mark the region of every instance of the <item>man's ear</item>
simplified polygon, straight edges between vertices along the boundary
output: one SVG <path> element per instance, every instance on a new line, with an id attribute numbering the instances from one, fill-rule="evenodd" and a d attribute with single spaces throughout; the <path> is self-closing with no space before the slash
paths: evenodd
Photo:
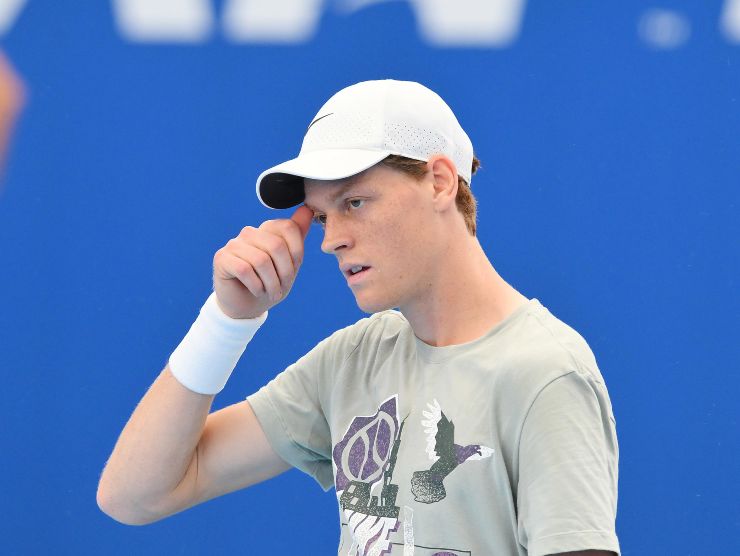
<path id="1" fill-rule="evenodd" d="M 452 161 L 447 157 L 441 154 L 432 156 L 429 160 L 427 164 L 428 171 L 433 181 L 434 191 L 434 197 L 433 202 L 437 211 L 442 212 L 454 206 L 458 188 L 458 180 L 456 167 Z"/>

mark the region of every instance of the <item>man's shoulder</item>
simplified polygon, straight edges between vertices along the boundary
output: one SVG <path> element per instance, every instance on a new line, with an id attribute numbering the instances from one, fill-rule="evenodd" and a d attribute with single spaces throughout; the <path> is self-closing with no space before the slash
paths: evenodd
<path id="1" fill-rule="evenodd" d="M 539 324 L 549 339 L 549 344 L 554 352 L 559 353 L 567 360 L 572 361 L 576 369 L 596 367 L 596 361 L 590 346 L 584 337 L 573 327 L 554 315 L 551 311 L 542 305 L 542 309 L 536 313 Z"/>
<path id="2" fill-rule="evenodd" d="M 501 410 L 512 415 L 519 415 L 521 422 L 528 409 L 541 393 L 552 384 L 562 384 L 561 380 L 570 375 L 578 383 L 590 383 L 594 389 L 605 390 L 604 381 L 594 355 L 585 338 L 571 326 L 556 316 L 534 298 L 523 317 L 514 326 L 510 326 L 503 341 L 496 344 L 496 350 L 492 350 L 491 355 L 496 361 L 492 368 L 491 379 L 496 402 Z"/>
<path id="3" fill-rule="evenodd" d="M 508 367 L 521 378 L 523 374 L 531 373 L 541 379 L 551 378 L 573 371 L 585 372 L 591 374 L 597 379 L 601 379 L 595 357 L 586 339 L 571 326 L 556 316 L 536 299 L 532 299 L 525 318 L 521 320 L 520 325 L 512 328 L 508 337 Z"/>

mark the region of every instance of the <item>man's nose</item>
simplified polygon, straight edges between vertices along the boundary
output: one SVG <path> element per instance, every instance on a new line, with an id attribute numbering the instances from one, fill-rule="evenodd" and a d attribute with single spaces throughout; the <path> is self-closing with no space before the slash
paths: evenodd
<path id="1" fill-rule="evenodd" d="M 324 227 L 324 236 L 321 247 L 322 251 L 328 254 L 333 254 L 352 245 L 347 226 L 342 223 L 341 219 L 333 218 L 328 218 Z"/>

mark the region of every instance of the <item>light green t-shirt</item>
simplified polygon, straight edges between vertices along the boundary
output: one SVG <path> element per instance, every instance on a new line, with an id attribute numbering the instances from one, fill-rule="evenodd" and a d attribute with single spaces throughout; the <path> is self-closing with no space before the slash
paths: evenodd
<path id="1" fill-rule="evenodd" d="M 474 556 L 542 555 L 588 549 L 620 550 L 615 532 L 617 498 L 618 444 L 610 400 L 592 351 L 578 333 L 551 314 L 538 300 L 532 298 L 478 340 L 459 345 L 433 348 L 416 338 L 407 320 L 398 311 L 379 312 L 333 334 L 248 399 L 275 451 L 287 462 L 314 477 L 324 489 L 336 488 L 341 528 L 339 555 Z"/>

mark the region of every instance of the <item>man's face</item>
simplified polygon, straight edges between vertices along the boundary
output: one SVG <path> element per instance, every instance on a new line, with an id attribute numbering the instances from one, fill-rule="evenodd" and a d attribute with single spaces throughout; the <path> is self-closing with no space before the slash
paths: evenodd
<path id="1" fill-rule="evenodd" d="M 418 302 L 422 302 L 431 282 L 430 278 L 434 269 L 433 260 L 435 252 L 434 213 L 432 202 L 432 186 L 425 181 L 419 182 L 406 174 L 379 164 L 351 178 L 333 181 L 305 180 L 306 205 L 314 211 L 314 217 L 324 227 L 323 251 L 335 255 L 360 308 L 369 313 L 396 307 L 403 309 Z"/>

